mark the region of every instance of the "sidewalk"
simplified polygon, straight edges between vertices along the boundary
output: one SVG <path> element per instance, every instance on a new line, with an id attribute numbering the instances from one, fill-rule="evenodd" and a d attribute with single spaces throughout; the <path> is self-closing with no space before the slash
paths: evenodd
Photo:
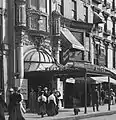
<path id="1" fill-rule="evenodd" d="M 87 114 L 84 114 L 84 108 L 80 108 L 80 110 L 79 115 L 74 115 L 73 110 L 74 109 L 63 109 L 59 110 L 59 114 L 55 116 L 51 117 L 46 116 L 43 118 L 42 118 L 36 114 L 28 113 L 25 114 L 25 119 L 28 120 L 39 120 L 37 119 L 42 120 L 75 120 L 87 118 L 92 117 L 94 117 L 108 115 L 116 114 L 116 103 L 115 105 L 111 105 L 111 109 L 112 110 L 108 111 L 108 105 L 101 106 L 100 105 L 99 110 L 98 112 L 94 112 L 92 111 L 92 107 L 88 107 L 87 110 Z M 8 118 L 7 114 L 6 117 L 7 118 Z"/>

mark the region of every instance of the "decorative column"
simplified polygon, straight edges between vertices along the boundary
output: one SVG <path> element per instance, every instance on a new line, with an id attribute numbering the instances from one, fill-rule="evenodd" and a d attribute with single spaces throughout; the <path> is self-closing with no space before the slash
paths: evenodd
<path id="1" fill-rule="evenodd" d="M 52 13 L 52 45 L 53 55 L 56 61 L 56 65 L 58 63 L 60 63 L 60 49 L 61 51 L 60 44 L 60 38 L 59 40 L 60 34 L 60 26 L 61 28 L 60 18 L 61 14 L 57 11 L 57 7 L 56 6 L 56 11 L 55 9 Z M 61 102 L 63 99 L 63 92 L 62 92 L 63 90 L 63 81 L 60 80 L 60 78 L 57 78 L 57 81 L 56 86 L 57 90 L 61 91 L 62 93 L 61 93 L 61 97 L 59 99 L 59 108 L 63 107 L 62 106 L 62 102 Z"/>
<path id="2" fill-rule="evenodd" d="M 17 79 L 19 79 L 19 84 L 18 82 L 17 86 L 21 86 L 21 83 L 23 79 L 24 75 L 24 68 L 23 53 L 23 42 L 25 38 L 26 22 L 26 0 L 15 0 L 15 11 L 16 9 L 15 14 L 16 12 L 15 16 L 16 14 L 15 18 L 16 20 L 15 27 L 16 33 L 15 31 L 16 42 L 15 40 L 16 44 L 15 42 L 16 46 L 16 52 L 17 52 L 16 56 L 17 54 L 16 59 L 17 63 L 16 70 L 17 70 L 15 74 L 18 74 Z"/>

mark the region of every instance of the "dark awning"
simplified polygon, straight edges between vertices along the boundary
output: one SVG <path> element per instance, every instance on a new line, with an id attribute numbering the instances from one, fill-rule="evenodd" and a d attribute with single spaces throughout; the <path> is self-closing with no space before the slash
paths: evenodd
<path id="1" fill-rule="evenodd" d="M 61 36 L 62 36 L 66 39 L 71 43 L 72 48 L 74 48 L 78 50 L 84 51 L 85 50 L 84 47 L 73 35 L 67 28 L 61 28 Z"/>
<path id="2" fill-rule="evenodd" d="M 101 23 L 105 23 L 104 19 L 98 14 L 99 13 L 94 12 L 93 17 L 93 22 L 94 24 Z"/>

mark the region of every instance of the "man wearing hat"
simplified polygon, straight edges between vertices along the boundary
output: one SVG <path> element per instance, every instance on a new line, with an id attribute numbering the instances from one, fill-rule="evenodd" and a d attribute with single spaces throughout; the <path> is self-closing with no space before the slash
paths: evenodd
<path id="1" fill-rule="evenodd" d="M 94 90 L 92 90 L 92 103 L 94 113 L 95 111 L 95 107 L 96 105 L 96 110 L 99 111 L 98 106 L 99 108 L 99 93 L 97 89 L 97 88 L 96 86 Z"/>
<path id="2" fill-rule="evenodd" d="M 2 94 L 3 90 L 1 88 L 0 91 L 0 120 L 5 120 L 4 110 L 6 106 L 7 108 L 7 105 L 4 100 Z"/>

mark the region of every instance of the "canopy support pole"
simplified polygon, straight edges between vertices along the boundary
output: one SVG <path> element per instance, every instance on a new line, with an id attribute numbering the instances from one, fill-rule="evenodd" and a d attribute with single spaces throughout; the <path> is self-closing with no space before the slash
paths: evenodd
<path id="1" fill-rule="evenodd" d="M 84 112 L 86 115 L 87 111 L 87 73 L 85 71 L 85 110 Z"/>
<path id="2" fill-rule="evenodd" d="M 111 103 L 110 94 L 110 77 L 108 75 L 108 102 L 109 100 L 108 105 L 108 111 L 110 111 L 110 101 Z"/>

